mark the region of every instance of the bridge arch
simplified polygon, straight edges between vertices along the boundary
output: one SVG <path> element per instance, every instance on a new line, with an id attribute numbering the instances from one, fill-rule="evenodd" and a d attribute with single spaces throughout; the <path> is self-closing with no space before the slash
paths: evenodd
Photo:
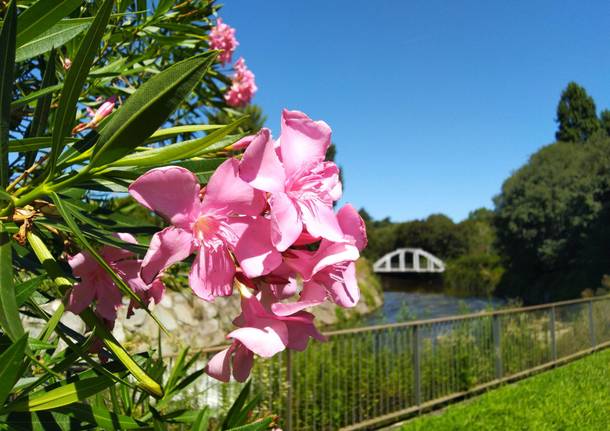
<path id="1" fill-rule="evenodd" d="M 428 252 L 420 248 L 400 248 L 384 255 L 374 263 L 373 268 L 376 273 L 441 273 L 445 271 L 445 264 L 442 260 Z"/>

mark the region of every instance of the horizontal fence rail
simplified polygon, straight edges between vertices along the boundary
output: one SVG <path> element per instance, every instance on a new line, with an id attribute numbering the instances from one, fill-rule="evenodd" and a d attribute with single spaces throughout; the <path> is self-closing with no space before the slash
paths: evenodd
<path id="1" fill-rule="evenodd" d="M 380 325 L 327 332 L 328 342 L 311 344 L 305 352 L 287 352 L 268 360 L 258 360 L 252 374 L 253 385 L 263 395 L 262 412 L 280 415 L 280 423 L 285 431 L 318 430 L 349 430 L 370 429 L 477 391 L 536 372 L 610 345 L 610 295 L 556 303 L 432 319 Z M 240 388 L 238 384 L 220 384 L 210 379 L 202 379 L 185 398 L 196 396 L 200 403 L 224 411 L 235 398 Z M 204 351 L 203 363 L 223 346 Z"/>

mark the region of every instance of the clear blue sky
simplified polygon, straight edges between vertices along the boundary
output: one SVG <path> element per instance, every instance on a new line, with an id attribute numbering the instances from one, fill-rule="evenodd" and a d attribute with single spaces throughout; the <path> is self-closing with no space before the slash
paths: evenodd
<path id="1" fill-rule="evenodd" d="M 457 221 L 465 218 L 470 210 L 483 206 L 492 207 L 492 199 L 507 176 L 525 162 L 534 151 L 553 140 L 555 128 L 555 109 L 561 91 L 570 80 L 578 81 L 594 98 L 599 110 L 610 106 L 610 1 L 543 1 L 325 0 L 292 1 L 282 0 L 227 0 L 219 14 L 236 29 L 240 45 L 236 55 L 242 55 L 256 75 L 259 91 L 254 99 L 268 115 L 267 126 L 278 134 L 281 108 L 300 109 L 315 119 L 323 119 L 331 126 L 345 178 L 344 201 L 366 209 L 376 218 L 390 217 L 395 221 L 426 217 L 432 213 L 443 212 Z"/>

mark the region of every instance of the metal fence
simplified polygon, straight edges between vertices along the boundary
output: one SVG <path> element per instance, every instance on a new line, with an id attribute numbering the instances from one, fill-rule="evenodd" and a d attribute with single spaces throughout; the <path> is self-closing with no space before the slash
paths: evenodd
<path id="1" fill-rule="evenodd" d="M 255 388 L 263 395 L 262 410 L 280 415 L 280 423 L 285 431 L 318 430 L 347 430 L 370 429 L 435 406 L 553 366 L 610 345 L 610 296 L 433 319 L 381 325 L 327 332 L 328 342 L 311 344 L 305 352 L 288 352 L 266 361 L 258 360 L 252 377 Z M 206 379 L 195 390 L 206 397 L 202 402 L 221 408 L 229 404 L 239 389 L 236 385 L 220 385 Z M 218 349 L 209 349 L 206 354 L 212 355 Z"/>

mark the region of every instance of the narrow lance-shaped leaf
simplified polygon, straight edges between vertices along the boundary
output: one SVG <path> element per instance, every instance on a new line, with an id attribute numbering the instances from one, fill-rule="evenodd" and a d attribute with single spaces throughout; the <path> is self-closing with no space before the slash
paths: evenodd
<path id="1" fill-rule="evenodd" d="M 24 332 L 20 318 L 17 304 L 13 277 L 12 254 L 12 249 L 10 235 L 5 229 L 4 225 L 0 220 L 0 325 L 10 338 L 14 341 L 20 338 Z"/>
<path id="2" fill-rule="evenodd" d="M 195 155 L 202 150 L 219 141 L 229 134 L 230 132 L 243 122 L 246 117 L 243 117 L 220 129 L 215 130 L 206 136 L 169 145 L 160 148 L 156 148 L 130 155 L 116 161 L 110 166 L 150 166 L 164 164 L 177 160 L 185 160 Z"/>
<path id="3" fill-rule="evenodd" d="M 17 18 L 16 0 L 13 0 L 10 4 L 7 11 L 4 23 L 0 32 L 0 189 L 4 190 L 8 184 L 9 178 L 9 165 L 8 152 L 10 120 L 10 104 L 12 96 L 15 62 L 15 45 Z"/>
<path id="4" fill-rule="evenodd" d="M 102 391 L 112 385 L 115 382 L 106 376 L 99 376 L 97 377 L 87 378 L 80 380 L 46 391 L 42 391 L 36 392 L 30 395 L 25 399 L 17 401 L 7 406 L 7 411 L 28 411 L 30 412 L 48 410 L 65 406 L 81 401 Z"/>
<path id="5" fill-rule="evenodd" d="M 110 163 L 132 152 L 134 148 L 140 145 L 158 129 L 191 92 L 201 80 L 216 57 L 216 52 L 209 52 L 177 63 L 151 78 L 138 89 L 113 116 L 100 133 L 100 137 L 94 149 L 90 166 L 98 166 Z"/>
<path id="6" fill-rule="evenodd" d="M 52 98 L 52 93 L 48 93 L 40 98 L 37 103 L 32 120 L 32 122 L 28 130 L 28 136 L 42 136 L 47 128 L 48 118 L 50 110 Z M 47 61 L 45 68 L 41 87 L 43 90 L 51 86 L 56 83 L 55 68 L 56 70 L 56 50 L 52 50 Z M 37 151 L 31 151 L 26 154 L 25 166 L 31 166 L 35 160 Z"/>
<path id="7" fill-rule="evenodd" d="M 65 137 L 69 135 L 75 118 L 78 100 L 94 58 L 99 49 L 101 40 L 110 17 L 113 5 L 113 0 L 105 0 L 98 12 L 91 26 L 85 35 L 79 47 L 78 51 L 68 72 L 60 98 L 58 109 L 56 113 L 53 128 L 53 144 L 49 157 L 48 174 L 50 178 L 54 173 L 57 159 L 63 148 Z"/>
<path id="8" fill-rule="evenodd" d="M 91 24 L 91 19 L 74 19 L 59 22 L 55 26 L 19 47 L 16 51 L 15 62 L 21 62 L 49 51 L 53 48 L 57 48 L 62 46 L 83 32 Z"/>
<path id="9" fill-rule="evenodd" d="M 49 29 L 60 20 L 68 15 L 81 4 L 81 0 L 39 0 L 26 10 L 19 16 L 19 20 L 17 28 L 17 47 L 21 46 L 38 35 L 43 33 Z"/>
<path id="10" fill-rule="evenodd" d="M 0 356 L 0 406 L 2 406 L 10 393 L 13 387 L 19 378 L 24 369 L 22 366 L 25 355 L 25 351 L 27 343 L 27 335 L 25 334 L 5 350 Z"/>

